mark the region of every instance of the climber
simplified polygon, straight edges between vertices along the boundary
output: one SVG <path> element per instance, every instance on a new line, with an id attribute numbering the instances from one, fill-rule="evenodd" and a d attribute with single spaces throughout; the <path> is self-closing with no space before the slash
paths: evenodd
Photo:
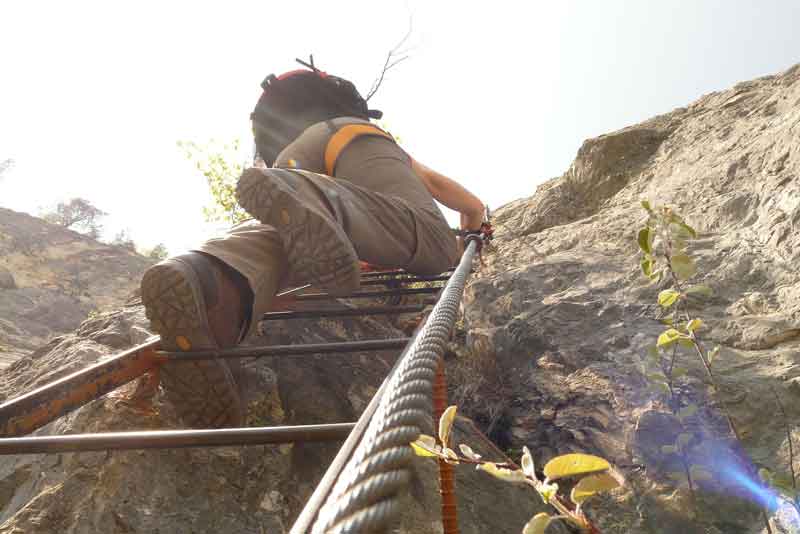
<path id="1" fill-rule="evenodd" d="M 426 167 L 406 154 L 389 134 L 369 122 L 382 114 L 370 108 L 351 82 L 318 70 L 312 63 L 307 68 L 268 78 L 262 83 L 263 92 L 251 116 L 257 151 L 264 163 L 243 171 L 235 192 L 239 203 L 253 218 L 233 227 L 227 234 L 204 243 L 195 250 L 163 261 L 146 271 L 142 281 L 142 299 L 153 330 L 160 334 L 165 351 L 186 351 L 234 347 L 252 332 L 279 289 L 308 283 L 340 296 L 359 289 L 360 260 L 379 266 L 403 268 L 415 274 L 439 274 L 454 265 L 458 258 L 456 239 L 433 199 L 460 213 L 462 231 L 478 231 L 484 221 L 484 203 L 458 183 Z M 167 364 L 160 374 L 164 391 L 186 425 L 208 427 L 239 426 L 244 409 L 231 365 L 222 359 Z"/>

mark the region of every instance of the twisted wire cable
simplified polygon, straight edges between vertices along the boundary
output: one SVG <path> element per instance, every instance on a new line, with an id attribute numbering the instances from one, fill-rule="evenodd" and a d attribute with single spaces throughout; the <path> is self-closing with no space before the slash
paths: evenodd
<path id="1" fill-rule="evenodd" d="M 333 533 L 337 534 L 375 532 L 385 532 L 402 508 L 401 500 L 408 490 L 410 467 L 414 454 L 409 445 L 423 430 L 430 421 L 432 408 L 432 389 L 436 371 L 454 324 L 474 255 L 482 243 L 478 237 L 472 237 L 457 267 L 428 318 L 405 350 L 387 383 L 387 387 L 367 428 L 320 510 L 311 530 L 313 534 Z"/>

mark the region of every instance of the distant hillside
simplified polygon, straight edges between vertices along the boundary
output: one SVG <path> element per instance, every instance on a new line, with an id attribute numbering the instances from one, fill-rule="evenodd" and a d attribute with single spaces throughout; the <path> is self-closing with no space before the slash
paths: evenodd
<path id="1" fill-rule="evenodd" d="M 50 337 L 74 330 L 91 311 L 116 307 L 123 303 L 137 287 L 141 274 L 153 261 L 125 248 L 102 243 L 89 237 L 26 214 L 0 207 L 0 369 L 27 353 L 47 342 Z"/>

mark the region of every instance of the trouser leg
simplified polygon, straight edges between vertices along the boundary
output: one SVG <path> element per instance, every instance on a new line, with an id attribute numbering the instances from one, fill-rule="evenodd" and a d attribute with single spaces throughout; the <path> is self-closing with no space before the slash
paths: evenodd
<path id="1" fill-rule="evenodd" d="M 372 263 L 403 267 L 412 272 L 423 274 L 439 273 L 454 265 L 458 257 L 455 237 L 431 195 L 411 168 L 409 156 L 393 142 L 380 137 L 367 137 L 356 139 L 341 154 L 336 165 L 335 176 L 342 187 L 349 188 L 360 203 L 359 216 L 353 217 L 350 231 L 357 248 L 364 253 L 363 258 Z M 387 236 L 391 239 L 393 246 L 391 251 L 381 245 Z M 380 231 L 370 231 L 374 224 Z"/>
<path id="2" fill-rule="evenodd" d="M 261 316 L 270 309 L 273 298 L 286 279 L 287 269 L 286 257 L 280 237 L 275 229 L 251 219 L 235 226 L 222 236 L 210 239 L 195 250 L 211 255 L 242 275 L 247 281 L 253 294 L 252 317 L 246 337 L 255 332 Z"/>

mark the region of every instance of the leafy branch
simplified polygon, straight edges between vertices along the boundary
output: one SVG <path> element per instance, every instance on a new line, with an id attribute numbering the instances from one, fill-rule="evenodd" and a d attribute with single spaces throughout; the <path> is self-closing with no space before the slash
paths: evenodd
<path id="1" fill-rule="evenodd" d="M 186 158 L 195 162 L 196 169 L 202 173 L 206 180 L 213 203 L 203 208 L 204 218 L 209 222 L 224 222 L 232 224 L 240 222 L 248 217 L 247 213 L 238 205 L 235 195 L 236 183 L 243 170 L 242 157 L 239 140 L 235 139 L 231 142 L 220 145 L 212 140 L 203 147 L 192 141 L 178 141 L 177 146 L 184 151 Z"/>
<path id="2" fill-rule="evenodd" d="M 543 468 L 544 479 L 538 477 L 532 456 L 527 447 L 523 447 L 521 467 L 509 462 L 496 462 L 485 460 L 468 445 L 459 443 L 460 454 L 450 447 L 452 426 L 456 416 L 457 406 L 450 406 L 443 413 L 439 421 L 438 438 L 423 434 L 410 444 L 417 456 L 437 458 L 451 464 L 475 465 L 478 469 L 507 482 L 525 484 L 537 492 L 545 504 L 549 504 L 559 513 L 555 517 L 543 512 L 535 515 L 523 528 L 522 534 L 543 534 L 551 521 L 558 519 L 565 520 L 586 533 L 600 534 L 584 513 L 582 507 L 588 499 L 597 494 L 615 489 L 623 485 L 624 480 L 605 459 L 585 454 L 570 454 L 559 456 L 549 461 Z M 571 489 L 568 500 L 559 494 L 559 485 L 554 481 L 568 478 L 578 478 L 577 483 Z"/>
<path id="3" fill-rule="evenodd" d="M 691 402 L 684 407 L 675 381 L 688 373 L 687 368 L 676 366 L 679 349 L 684 348 L 694 353 L 700 360 L 713 396 L 718 399 L 731 435 L 741 444 L 742 439 L 724 398 L 712 366 L 720 354 L 720 347 L 716 346 L 709 351 L 705 348 L 699 333 L 705 324 L 701 318 L 692 316 L 687 303 L 691 297 L 709 297 L 713 295 L 712 289 L 704 285 L 689 285 L 688 281 L 697 274 L 697 267 L 687 250 L 688 241 L 697 238 L 697 232 L 668 206 L 652 206 L 646 199 L 641 205 L 647 213 L 646 225 L 637 233 L 637 241 L 642 254 L 640 265 L 642 272 L 653 282 L 659 282 L 666 277 L 672 286 L 659 292 L 657 302 L 664 311 L 670 312 L 668 318 L 662 321 L 669 327 L 659 335 L 655 346 L 648 349 L 648 362 L 658 370 L 649 372 L 645 367 L 645 374 L 650 381 L 652 389 L 667 396 L 667 405 L 680 422 L 682 429 L 673 445 L 662 446 L 662 454 L 677 454 L 683 468 L 683 473 L 670 473 L 670 477 L 679 482 L 686 480 L 693 504 L 695 500 L 696 482 L 713 478 L 711 473 L 701 466 L 691 464 L 691 450 L 693 434 L 686 429 L 687 421 L 697 413 L 699 407 Z M 766 513 L 762 511 L 767 531 L 772 532 Z"/>

